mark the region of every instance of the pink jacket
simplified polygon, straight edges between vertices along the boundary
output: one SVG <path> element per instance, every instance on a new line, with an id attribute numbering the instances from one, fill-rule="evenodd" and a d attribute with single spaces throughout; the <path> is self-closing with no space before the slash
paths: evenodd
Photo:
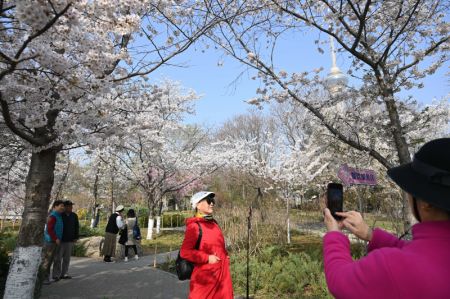
<path id="1" fill-rule="evenodd" d="M 415 298 L 438 299 L 450 298 L 450 221 L 437 221 L 420 223 L 413 226 L 412 231 L 413 241 L 403 241 L 392 235 L 380 229 L 374 229 L 372 239 L 368 247 L 368 255 L 356 261 L 351 260 L 349 239 L 342 232 L 328 232 L 324 238 L 324 264 L 326 279 L 330 292 L 337 298 L 362 298 L 366 299 L 373 298 L 379 299 L 396 298 L 406 298 L 411 299 Z"/>

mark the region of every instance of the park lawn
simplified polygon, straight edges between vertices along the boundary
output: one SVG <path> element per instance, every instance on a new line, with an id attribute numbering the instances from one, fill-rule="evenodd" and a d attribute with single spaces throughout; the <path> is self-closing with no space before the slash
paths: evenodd
<path id="1" fill-rule="evenodd" d="M 1 229 L 0 231 L 10 231 L 12 230 L 17 231 L 20 229 L 21 221 L 22 220 L 19 220 L 15 222 L 13 222 L 9 220 L 0 220 L 2 222 L 1 225 Z"/>
<path id="2" fill-rule="evenodd" d="M 377 227 L 398 235 L 399 234 L 403 233 L 403 225 L 401 219 L 396 219 L 386 216 L 369 213 L 364 213 L 363 217 L 367 223 L 371 227 Z M 323 215 L 321 211 L 305 211 L 297 209 L 292 209 L 290 212 L 291 223 L 295 223 L 299 224 L 304 223 L 323 223 Z"/>
<path id="3" fill-rule="evenodd" d="M 318 260 L 322 262 L 323 248 L 323 244 L 322 237 L 315 234 L 308 234 L 302 233 L 298 231 L 292 231 L 291 234 L 291 244 L 286 244 L 285 247 L 286 251 L 293 253 L 298 253 L 303 252 L 307 253 L 311 256 L 313 256 Z M 351 242 L 351 250 L 353 258 L 359 258 L 365 254 L 365 250 L 366 246 L 365 242 Z"/>
<path id="4" fill-rule="evenodd" d="M 299 222 L 322 222 L 323 220 L 323 213 L 320 211 L 307 211 L 294 208 L 290 210 L 290 217 L 292 221 Z"/>
<path id="5" fill-rule="evenodd" d="M 143 250 L 145 255 L 155 254 L 155 249 L 157 253 L 162 253 L 180 249 L 184 236 L 184 231 L 162 231 L 159 235 L 153 234 L 154 239 L 151 240 L 142 239 L 141 244 Z M 144 238 L 147 234 L 147 229 L 142 227 L 141 234 Z"/>

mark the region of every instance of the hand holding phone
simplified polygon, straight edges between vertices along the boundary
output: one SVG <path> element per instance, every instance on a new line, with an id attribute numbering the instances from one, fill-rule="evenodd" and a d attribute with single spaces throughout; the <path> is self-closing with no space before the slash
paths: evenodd
<path id="1" fill-rule="evenodd" d="M 328 209 L 329 209 L 333 217 L 337 220 L 342 220 L 341 216 L 336 215 L 336 212 L 342 212 L 343 210 L 343 186 L 342 184 L 334 183 L 330 183 L 327 187 L 327 201 L 326 199 Z"/>

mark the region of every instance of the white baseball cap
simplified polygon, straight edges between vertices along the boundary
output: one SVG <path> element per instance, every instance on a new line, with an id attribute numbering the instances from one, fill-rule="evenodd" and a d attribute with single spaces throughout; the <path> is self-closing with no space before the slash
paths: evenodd
<path id="1" fill-rule="evenodd" d="M 124 206 L 122 205 L 118 205 L 120 206 L 117 206 L 115 210 L 116 212 L 120 212 L 124 210 Z"/>
<path id="2" fill-rule="evenodd" d="M 192 205 L 192 208 L 195 209 L 197 204 L 202 200 L 207 197 L 211 195 L 215 196 L 215 193 L 207 191 L 202 191 L 198 192 L 191 197 L 190 201 Z"/>

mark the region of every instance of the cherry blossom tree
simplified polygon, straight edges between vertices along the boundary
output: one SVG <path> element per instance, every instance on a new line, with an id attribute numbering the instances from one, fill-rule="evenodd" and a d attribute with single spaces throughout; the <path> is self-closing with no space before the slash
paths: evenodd
<path id="1" fill-rule="evenodd" d="M 259 96 L 248 101 L 254 104 L 261 104 L 271 101 L 292 101 L 306 108 L 336 140 L 372 157 L 386 168 L 410 162 L 412 149 L 416 147 L 416 142 L 409 133 L 409 122 L 430 124 L 437 113 L 443 120 L 448 114 L 448 105 L 435 104 L 433 109 L 425 107 L 420 108 L 414 103 L 417 99 L 403 97 L 401 93 L 412 92 L 418 88 L 423 88 L 423 78 L 432 75 L 448 61 L 449 26 L 445 19 L 449 6 L 447 2 L 438 0 L 416 1 L 337 1 L 331 0 L 311 1 L 307 0 L 294 2 L 277 0 L 234 2 L 225 4 L 220 1 L 213 0 L 206 3 L 207 12 L 222 18 L 220 25 L 208 33 L 209 40 L 226 53 L 255 71 L 255 79 L 261 80 L 263 86 L 257 90 Z M 289 73 L 277 64 L 277 44 L 286 36 L 299 36 L 306 30 L 312 30 L 319 35 L 316 41 L 319 51 L 323 53 L 321 35 L 330 36 L 338 43 L 338 52 L 348 57 L 352 65 L 346 73 L 353 78 L 354 85 L 338 92 L 329 86 L 320 68 L 310 71 Z M 376 117 L 370 114 L 371 109 L 375 111 Z M 365 120 L 362 115 L 371 115 Z M 375 142 L 380 137 L 381 143 Z"/>
<path id="2" fill-rule="evenodd" d="M 265 124 L 270 124 L 262 130 L 258 130 L 260 134 L 258 138 L 246 139 L 247 147 L 251 151 L 243 158 L 249 160 L 245 163 L 239 163 L 242 170 L 247 172 L 258 179 L 266 191 L 273 190 L 280 198 L 286 202 L 286 220 L 287 242 L 290 243 L 290 222 L 289 211 L 294 193 L 301 191 L 311 184 L 316 177 L 323 174 L 331 161 L 331 155 L 326 146 L 318 141 L 320 130 L 315 129 L 315 120 L 299 106 L 283 104 L 273 105 L 268 116 L 261 116 L 253 112 L 247 116 L 243 115 L 234 119 L 235 120 L 248 118 L 254 124 L 260 122 L 253 119 L 257 118 Z M 240 126 L 242 131 L 254 131 L 254 127 L 248 126 Z M 258 148 L 264 148 L 264 160 L 258 152 Z M 247 136 L 248 132 L 234 136 Z M 225 127 L 231 127 L 228 123 Z"/>
<path id="3" fill-rule="evenodd" d="M 121 128 L 123 133 L 130 118 L 130 112 L 121 106 L 126 101 L 140 103 L 139 99 L 131 99 L 139 90 L 148 88 L 141 80 L 170 59 L 184 51 L 197 40 L 210 25 L 210 18 L 196 19 L 201 26 L 188 22 L 178 22 L 191 14 L 188 3 L 179 4 L 168 1 L 143 1 L 137 0 L 103 1 L 37 0 L 33 1 L 9 0 L 0 2 L 1 23 L 0 76 L 0 102 L 2 121 L 11 133 L 18 137 L 22 145 L 31 155 L 26 185 L 24 213 L 16 249 L 13 256 L 6 286 L 5 298 L 19 297 L 23 298 L 32 297 L 36 275 L 40 261 L 43 231 L 49 199 L 53 185 L 56 156 L 60 151 L 89 144 L 93 146 L 98 145 L 115 133 L 115 128 Z M 178 21 L 174 22 L 170 17 L 177 14 Z"/>
<path id="4" fill-rule="evenodd" d="M 149 212 L 149 228 L 147 238 L 152 239 L 154 222 L 156 217 L 157 234 L 159 231 L 161 207 L 163 197 L 170 193 L 179 192 L 193 185 L 197 180 L 214 171 L 220 166 L 224 154 L 218 154 L 211 151 L 214 147 L 214 143 L 210 143 L 208 134 L 202 129 L 196 126 L 181 124 L 185 114 L 192 112 L 193 102 L 197 97 L 192 91 L 183 92 L 179 85 L 169 82 L 154 87 L 158 95 L 158 103 L 156 107 L 153 102 L 149 101 L 147 106 L 142 105 L 140 109 L 145 112 L 133 117 L 133 122 L 141 123 L 145 129 L 132 131 L 114 138 L 114 146 L 110 146 L 110 155 L 114 156 L 118 164 L 118 173 L 125 178 L 132 184 L 139 187 L 147 201 Z"/>

